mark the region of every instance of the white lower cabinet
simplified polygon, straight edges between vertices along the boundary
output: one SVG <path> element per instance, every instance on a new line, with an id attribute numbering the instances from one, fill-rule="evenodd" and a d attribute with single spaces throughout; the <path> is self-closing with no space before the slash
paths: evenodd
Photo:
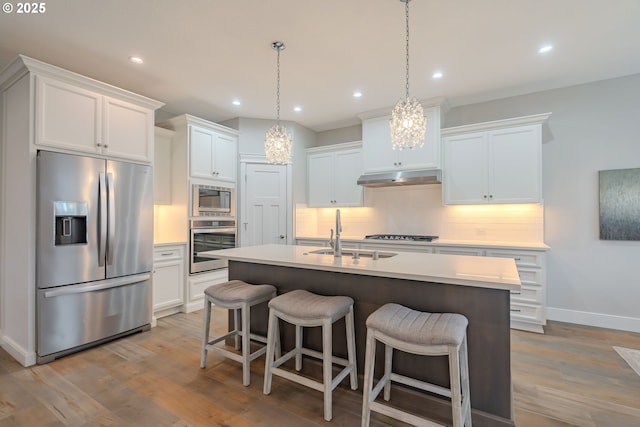
<path id="1" fill-rule="evenodd" d="M 179 244 L 175 245 L 154 245 L 153 291 L 153 311 L 156 318 L 162 317 L 182 311 L 182 307 L 184 303 L 185 254 L 186 245 Z"/>
<path id="2" fill-rule="evenodd" d="M 540 333 L 544 332 L 543 327 L 546 323 L 546 252 L 542 250 L 510 249 L 500 249 L 488 247 L 462 246 L 434 246 L 435 253 L 445 254 L 483 256 L 510 258 L 514 259 L 517 267 L 521 282 L 520 291 L 511 291 L 511 327 L 517 329 Z"/>
<path id="3" fill-rule="evenodd" d="M 228 269 L 227 268 L 194 275 L 188 277 L 187 298 L 186 311 L 187 313 L 201 309 L 204 307 L 204 291 L 207 287 L 228 281 Z"/>

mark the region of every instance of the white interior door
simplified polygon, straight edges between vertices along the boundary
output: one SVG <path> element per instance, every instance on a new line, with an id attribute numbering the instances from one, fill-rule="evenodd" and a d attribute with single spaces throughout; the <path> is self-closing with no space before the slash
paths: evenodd
<path id="1" fill-rule="evenodd" d="M 248 163 L 246 166 L 245 187 L 243 192 L 244 196 L 244 209 L 242 213 L 241 234 L 241 245 L 246 246 L 268 244 L 287 244 L 288 205 L 287 200 L 287 167 L 283 165 L 260 164 Z"/>

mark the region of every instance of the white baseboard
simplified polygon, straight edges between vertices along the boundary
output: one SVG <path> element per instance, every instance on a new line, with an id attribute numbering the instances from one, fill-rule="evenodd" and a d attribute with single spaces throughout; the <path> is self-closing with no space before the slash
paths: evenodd
<path id="1" fill-rule="evenodd" d="M 557 308 L 547 307 L 546 311 L 547 315 L 547 320 L 557 321 L 618 330 L 640 333 L 640 318 L 628 317 L 597 313 L 563 309 Z"/>
<path id="2" fill-rule="evenodd" d="M 0 343 L 3 349 L 8 353 L 21 364 L 26 367 L 31 366 L 36 364 L 36 353 L 27 351 L 12 340 L 6 336 L 0 337 Z"/>

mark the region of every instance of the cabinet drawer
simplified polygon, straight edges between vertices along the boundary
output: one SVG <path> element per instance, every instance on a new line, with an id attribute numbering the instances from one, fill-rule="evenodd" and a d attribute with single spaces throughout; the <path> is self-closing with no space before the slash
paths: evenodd
<path id="1" fill-rule="evenodd" d="M 507 250 L 487 249 L 486 256 L 494 257 L 513 258 L 515 261 L 517 266 L 542 268 L 544 261 L 544 253 L 529 251 Z"/>
<path id="2" fill-rule="evenodd" d="M 485 251 L 480 248 L 472 248 L 450 247 L 435 247 L 433 252 L 440 254 L 460 255 L 477 256 L 483 256 Z"/>
<path id="3" fill-rule="evenodd" d="M 512 302 L 510 306 L 511 314 L 511 318 L 514 320 L 519 320 L 527 322 L 539 323 L 542 324 L 543 322 L 543 308 L 541 305 Z"/>
<path id="4" fill-rule="evenodd" d="M 540 286 L 544 285 L 544 281 L 543 272 L 541 269 L 536 269 L 518 268 L 518 271 L 522 285 L 533 285 Z"/>
<path id="5" fill-rule="evenodd" d="M 166 247 L 164 248 L 154 248 L 154 252 L 153 257 L 154 262 L 160 262 L 164 261 L 182 259 L 183 257 L 183 249 L 180 247 Z"/>
<path id="6" fill-rule="evenodd" d="M 533 285 L 522 285 L 519 291 L 511 291 L 511 302 L 519 302 L 532 303 L 534 304 L 543 302 L 543 290 L 541 286 Z"/>
<path id="7" fill-rule="evenodd" d="M 382 243 L 378 244 L 372 243 L 364 243 L 360 245 L 360 249 L 369 250 L 389 251 L 398 252 L 407 252 L 428 253 L 432 253 L 432 248 L 428 246 L 419 246 L 396 244 L 388 244 Z"/>

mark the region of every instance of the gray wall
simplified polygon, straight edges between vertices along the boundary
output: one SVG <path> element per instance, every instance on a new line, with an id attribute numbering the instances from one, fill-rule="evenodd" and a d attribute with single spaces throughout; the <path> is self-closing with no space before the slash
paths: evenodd
<path id="1" fill-rule="evenodd" d="M 598 182 L 598 170 L 640 168 L 640 74 L 631 76 L 453 108 L 446 114 L 444 127 L 495 120 L 547 112 L 553 113 L 543 131 L 543 190 L 545 209 L 545 241 L 551 248 L 548 258 L 548 315 L 550 319 L 640 331 L 640 241 L 599 241 Z"/>
<path id="2" fill-rule="evenodd" d="M 305 149 L 316 145 L 316 133 L 294 122 L 283 121 L 280 123 L 286 127 L 292 138 L 292 142 L 293 200 L 293 204 L 300 203 L 306 203 L 306 158 Z M 275 124 L 275 120 L 270 119 L 236 118 L 231 120 L 219 123 L 240 131 L 238 152 L 241 154 L 247 154 L 264 155 L 264 141 L 267 130 Z"/>
<path id="3" fill-rule="evenodd" d="M 362 124 L 330 130 L 317 133 L 317 137 L 316 144 L 319 146 L 323 146 L 356 141 L 360 141 L 362 138 Z"/>

